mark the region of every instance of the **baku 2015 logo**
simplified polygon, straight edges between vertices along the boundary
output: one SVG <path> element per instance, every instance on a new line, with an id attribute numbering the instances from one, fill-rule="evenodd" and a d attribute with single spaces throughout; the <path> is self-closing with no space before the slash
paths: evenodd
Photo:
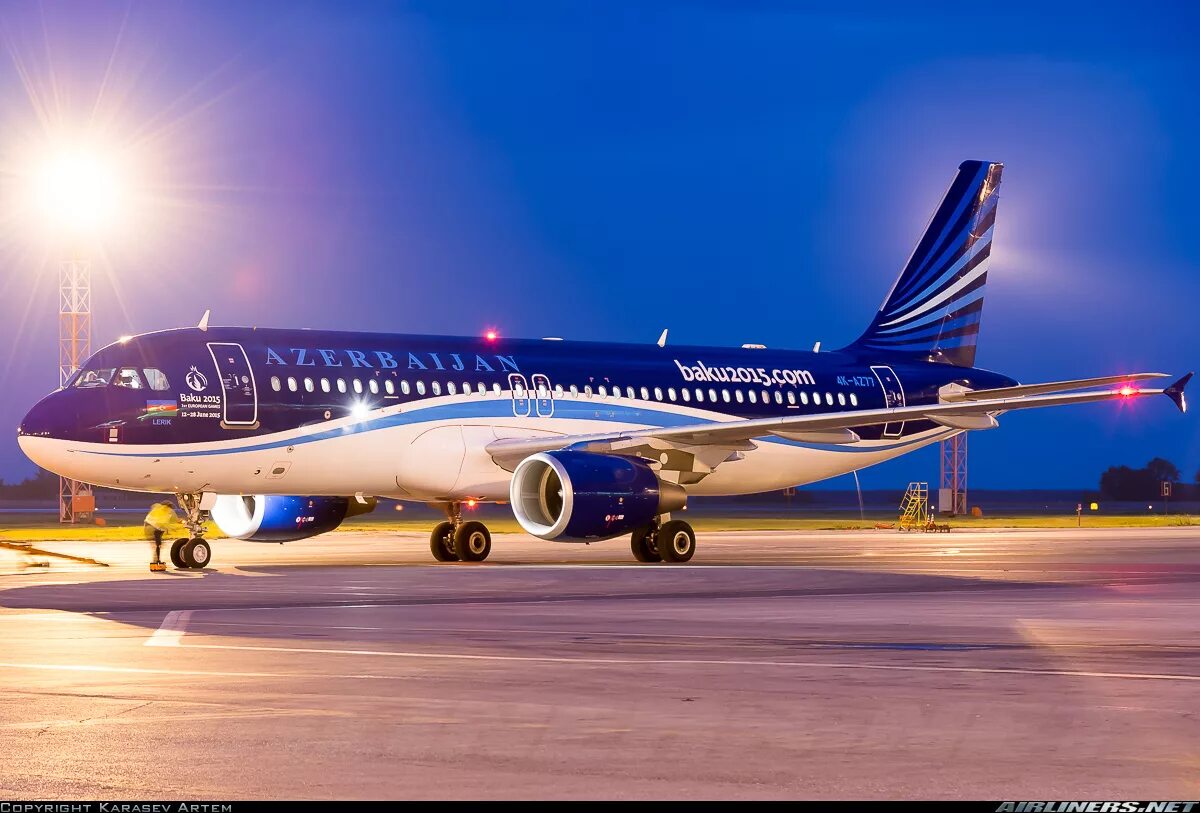
<path id="1" fill-rule="evenodd" d="M 208 384 L 206 376 L 202 373 L 193 365 L 185 378 L 187 384 L 194 392 L 201 392 L 207 388 Z"/>

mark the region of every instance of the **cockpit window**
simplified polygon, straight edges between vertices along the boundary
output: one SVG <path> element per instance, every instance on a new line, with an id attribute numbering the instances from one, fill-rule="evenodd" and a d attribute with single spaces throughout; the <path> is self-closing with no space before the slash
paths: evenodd
<path id="1" fill-rule="evenodd" d="M 165 374 L 160 370 L 153 368 L 145 368 L 143 371 L 146 383 L 149 388 L 156 391 L 164 391 L 169 389 L 169 383 Z"/>
<path id="2" fill-rule="evenodd" d="M 112 382 L 117 386 L 133 389 L 142 389 L 143 385 L 141 377 L 136 368 L 121 368 L 117 374 L 116 379 Z"/>
<path id="3" fill-rule="evenodd" d="M 108 386 L 116 371 L 115 368 L 105 368 L 103 369 L 91 369 L 85 370 L 79 375 L 75 381 L 74 386 L 78 388 L 91 388 Z"/>

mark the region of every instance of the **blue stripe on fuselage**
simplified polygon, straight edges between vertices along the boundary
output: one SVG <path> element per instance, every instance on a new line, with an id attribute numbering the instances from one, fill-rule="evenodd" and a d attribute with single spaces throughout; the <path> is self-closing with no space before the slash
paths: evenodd
<path id="1" fill-rule="evenodd" d="M 511 398 L 493 398 L 422 407 L 363 420 L 358 423 L 309 435 L 232 448 L 169 452 L 135 452 L 78 450 L 85 453 L 106 456 L 163 458 L 218 455 L 260 451 L 333 439 L 349 435 L 415 424 L 447 420 L 477 418 L 520 419 L 528 416 L 513 415 Z M 555 401 L 554 418 L 607 421 L 664 428 L 693 424 L 718 424 L 724 422 L 667 411 L 645 409 L 616 404 L 607 404 L 602 407 L 577 401 Z M 772 436 L 762 436 L 761 441 L 821 450 L 860 452 L 873 452 L 897 448 L 911 443 L 912 439 L 887 446 L 875 446 L 868 448 L 854 448 L 837 444 L 806 443 Z"/>

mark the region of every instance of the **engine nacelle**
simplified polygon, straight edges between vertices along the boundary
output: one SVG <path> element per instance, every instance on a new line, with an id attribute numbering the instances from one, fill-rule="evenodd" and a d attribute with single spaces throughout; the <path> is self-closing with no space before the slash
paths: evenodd
<path id="1" fill-rule="evenodd" d="M 658 515 L 682 508 L 686 502 L 686 491 L 677 484 L 661 481 L 648 464 L 637 458 L 577 451 L 555 451 L 535 454 L 522 461 L 515 469 L 510 486 L 511 505 L 518 522 L 527 532 L 542 539 L 566 541 L 604 539 L 628 533 L 648 523 Z"/>
<path id="2" fill-rule="evenodd" d="M 348 517 L 373 511 L 376 505 L 376 498 L 369 498 L 365 504 L 351 498 L 260 495 L 219 495 L 210 511 L 212 519 L 223 533 L 230 537 L 250 541 L 278 543 L 303 539 L 334 530 Z"/>

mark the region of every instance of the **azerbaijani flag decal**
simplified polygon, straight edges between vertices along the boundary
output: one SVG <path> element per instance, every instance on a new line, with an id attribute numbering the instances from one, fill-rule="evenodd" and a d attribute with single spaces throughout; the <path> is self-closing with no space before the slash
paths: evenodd
<path id="1" fill-rule="evenodd" d="M 178 405 L 176 400 L 148 400 L 143 414 L 141 418 L 170 417 L 176 416 L 178 409 Z"/>

